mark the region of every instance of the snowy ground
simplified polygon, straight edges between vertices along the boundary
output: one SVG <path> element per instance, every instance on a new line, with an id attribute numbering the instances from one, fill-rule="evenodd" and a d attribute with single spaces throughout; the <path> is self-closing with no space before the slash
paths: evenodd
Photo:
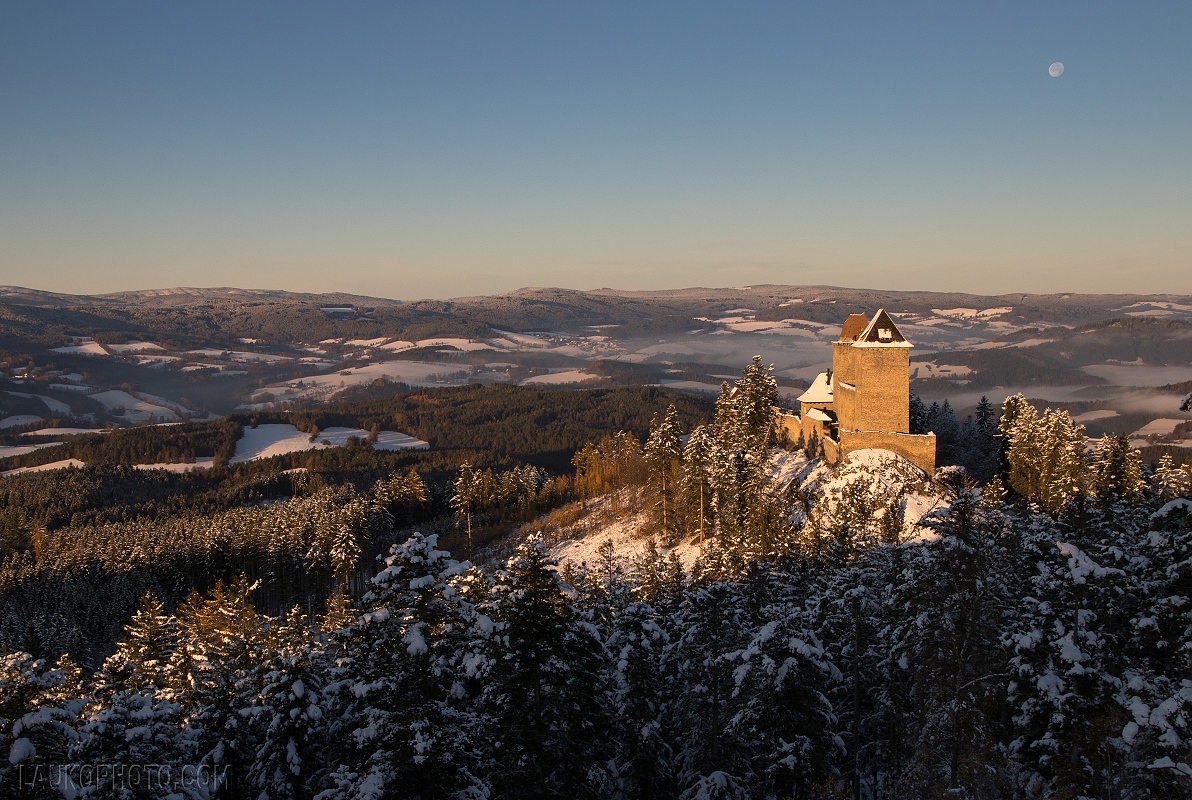
<path id="1" fill-rule="evenodd" d="M 124 408 L 122 418 L 130 422 L 136 423 L 179 419 L 179 415 L 171 408 L 144 400 L 121 390 L 111 390 L 90 395 L 91 398 L 103 404 L 106 410 L 110 413 L 115 409 Z"/>
<path id="2" fill-rule="evenodd" d="M 71 354 L 97 356 L 105 356 L 109 355 L 108 351 L 100 344 L 89 338 L 76 341 L 75 344 L 54 348 L 53 352 L 65 354 Z"/>
<path id="3" fill-rule="evenodd" d="M 679 390 L 692 391 L 713 394 L 718 394 L 720 390 L 720 385 L 687 380 L 677 380 L 663 379 L 660 383 L 661 387 Z"/>
<path id="4" fill-rule="evenodd" d="M 562 385 L 591 382 L 605 379 L 604 377 L 590 374 L 577 370 L 571 370 L 549 374 L 532 376 L 523 381 L 523 385 L 533 386 L 538 385 Z"/>
<path id="5" fill-rule="evenodd" d="M 68 459 L 64 460 L 36 466 L 19 468 L 0 473 L 0 477 L 9 477 L 26 473 L 50 471 L 72 467 L 81 468 L 86 465 L 81 461 L 77 459 Z"/>
<path id="6" fill-rule="evenodd" d="M 443 363 L 394 360 L 350 369 L 326 375 L 318 375 L 265 387 L 254 392 L 249 403 L 242 405 L 246 409 L 259 409 L 294 400 L 325 400 L 347 387 L 367 384 L 379 379 L 402 382 L 412 386 L 432 386 L 447 383 L 445 376 L 451 375 L 461 369 L 450 364 Z M 265 395 L 271 395 L 273 400 L 265 399 Z"/>
<path id="7" fill-rule="evenodd" d="M 5 458 L 27 454 L 46 447 L 50 447 L 62 444 L 61 442 L 52 442 L 31 445 L 15 446 L 0 446 L 0 458 Z"/>
<path id="8" fill-rule="evenodd" d="M 98 433 L 106 433 L 109 429 L 97 428 L 63 427 L 48 427 L 21 434 L 23 436 L 33 437 L 36 436 L 62 436 L 60 437 Z"/>
<path id="9" fill-rule="evenodd" d="M 70 406 L 60 400 L 42 395 L 12 391 L 8 391 L 9 394 L 30 399 L 39 399 L 47 408 L 51 412 L 69 415 L 73 413 Z"/>
<path id="10" fill-rule="evenodd" d="M 166 349 L 156 343 L 140 341 L 131 341 L 125 344 L 113 344 L 107 345 L 107 349 L 114 353 L 126 354 L 127 353 L 142 353 L 162 351 Z"/>
<path id="11" fill-rule="evenodd" d="M 603 512 L 598 510 L 587 518 L 582 519 L 561 533 L 565 537 L 550 547 L 551 555 L 561 562 L 569 561 L 577 565 L 586 563 L 590 566 L 597 562 L 599 549 L 605 542 L 612 541 L 617 555 L 631 562 L 642 555 L 646 549 L 649 538 L 646 532 L 647 518 L 644 512 L 623 517 L 610 522 L 597 521 Z M 659 546 L 659 550 L 664 554 L 675 553 L 688 571 L 693 566 L 700 553 L 699 540 L 693 539 L 681 542 L 673 547 Z M 594 507 L 600 508 L 598 501 Z"/>
<path id="12" fill-rule="evenodd" d="M 429 449 L 428 443 L 404 433 L 393 431 L 381 431 L 373 445 L 377 450 Z"/>
<path id="13" fill-rule="evenodd" d="M 367 431 L 351 428 L 329 428 L 320 432 L 312 443 L 310 435 L 289 424 L 264 424 L 254 428 L 245 428 L 243 436 L 237 443 L 236 452 L 230 462 L 238 463 L 296 452 L 346 445 L 349 438 L 355 437 L 363 441 L 369 436 Z M 427 449 L 429 444 L 401 432 L 381 431 L 375 447 L 386 450 L 413 449 Z"/>
<path id="14" fill-rule="evenodd" d="M 291 356 L 245 351 L 227 351 L 214 348 L 204 348 L 202 349 L 188 351 L 188 355 L 195 355 L 216 358 L 226 353 L 228 358 L 232 361 L 249 362 L 273 362 L 291 360 Z"/>

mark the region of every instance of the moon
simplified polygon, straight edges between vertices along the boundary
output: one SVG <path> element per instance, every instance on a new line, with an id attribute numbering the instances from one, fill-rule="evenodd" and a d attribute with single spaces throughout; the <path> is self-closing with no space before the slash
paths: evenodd
<path id="1" fill-rule="evenodd" d="M 1065 68 L 1063 62 L 1056 61 L 1049 66 L 1048 71 L 1051 77 L 1056 78 L 1060 77 L 1063 73 Z"/>

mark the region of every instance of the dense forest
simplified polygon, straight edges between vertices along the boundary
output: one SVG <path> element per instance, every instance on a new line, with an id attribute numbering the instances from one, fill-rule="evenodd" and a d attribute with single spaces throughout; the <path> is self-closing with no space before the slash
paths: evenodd
<path id="1" fill-rule="evenodd" d="M 554 478 L 530 465 L 462 465 L 440 490 L 407 468 L 362 486 L 315 484 L 316 473 L 293 473 L 288 500 L 141 523 L 41 530 L 4 561 L 5 641 L 28 643 L 0 659 L 0 732 L 7 750 L 0 786 L 17 796 L 163 797 L 226 798 L 534 797 L 653 798 L 1135 798 L 1192 796 L 1192 472 L 1165 458 L 1151 471 L 1122 437 L 1105 437 L 1092 449 L 1067 412 L 1036 408 L 1019 395 L 962 423 L 952 442 L 968 465 L 926 476 L 895 456 L 871 452 L 832 470 L 818 463 L 810 443 L 777 445 L 772 416 L 776 382 L 757 361 L 718 399 L 713 419 L 685 419 L 678 408 L 657 409 L 646 431 L 600 431 L 571 455 L 575 473 Z M 543 511 L 566 506 L 578 514 L 611 505 L 645 517 L 650 544 L 631 558 L 608 543 L 589 563 L 560 565 L 549 555 L 550 530 L 515 541 L 507 559 L 458 561 L 444 548 L 447 534 L 498 520 L 547 522 Z M 139 606 L 134 616 L 64 626 L 80 637 L 74 657 L 39 607 L 84 615 L 63 599 L 124 570 L 106 589 Z M 701 540 L 699 559 L 686 568 L 667 546 L 696 535 Z M 417 419 L 416 406 L 352 411 Z M 940 421 L 951 411 L 938 406 L 915 411 Z M 106 631 L 115 643 L 89 649 Z"/>

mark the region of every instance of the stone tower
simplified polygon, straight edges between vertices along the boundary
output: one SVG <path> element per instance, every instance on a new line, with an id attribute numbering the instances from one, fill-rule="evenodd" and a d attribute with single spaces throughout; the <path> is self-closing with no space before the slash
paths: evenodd
<path id="1" fill-rule="evenodd" d="M 846 322 L 840 337 L 833 345 L 833 372 L 831 378 L 834 405 L 839 429 L 853 431 L 877 431 L 909 433 L 909 378 L 911 346 L 884 310 L 878 311 L 871 322 L 862 314 L 851 315 Z"/>
<path id="2" fill-rule="evenodd" d="M 930 474 L 935 468 L 935 437 L 933 433 L 915 435 L 910 433 L 909 416 L 910 351 L 912 347 L 886 312 L 879 309 L 871 321 L 863 314 L 850 314 L 833 346 L 833 368 L 819 375 L 808 390 L 800 396 L 801 414 L 780 414 L 779 421 L 791 437 L 815 447 L 829 463 L 836 464 L 849 452 L 869 448 L 885 449 L 898 453 Z"/>

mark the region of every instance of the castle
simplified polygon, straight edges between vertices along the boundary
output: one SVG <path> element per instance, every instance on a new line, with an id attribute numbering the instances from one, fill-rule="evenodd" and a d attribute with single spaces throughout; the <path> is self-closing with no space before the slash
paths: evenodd
<path id="1" fill-rule="evenodd" d="M 820 453 L 829 464 L 838 464 L 848 452 L 868 448 L 885 449 L 901 455 L 929 474 L 935 470 L 936 440 L 934 433 L 911 434 L 909 409 L 910 351 L 913 345 L 907 341 L 885 310 L 881 308 L 870 321 L 864 314 L 852 314 L 847 318 L 838 340 L 833 343 L 832 369 L 819 374 L 808 390 L 799 397 L 801 413 L 780 412 L 779 423 L 789 437 Z"/>

